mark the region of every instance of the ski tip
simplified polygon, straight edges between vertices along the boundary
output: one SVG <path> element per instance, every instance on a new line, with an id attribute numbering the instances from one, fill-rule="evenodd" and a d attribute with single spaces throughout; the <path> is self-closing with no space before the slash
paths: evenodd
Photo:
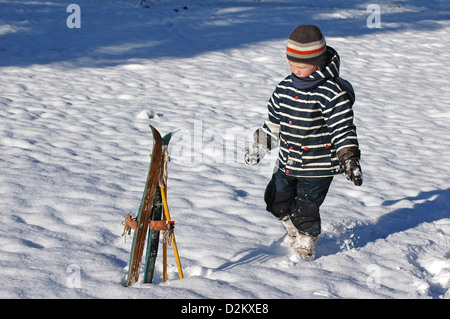
<path id="1" fill-rule="evenodd" d="M 159 141 L 163 142 L 162 141 L 161 135 L 160 133 L 155 127 L 150 124 L 151 125 L 149 125 L 152 131 L 153 136 L 154 140 Z"/>
<path id="2" fill-rule="evenodd" d="M 149 124 L 149 126 L 152 131 L 152 133 L 153 133 L 157 132 L 159 135 L 159 132 L 153 125 Z"/>
<path id="3" fill-rule="evenodd" d="M 171 132 L 166 134 L 163 136 L 163 143 L 164 145 L 168 145 L 171 139 L 175 132 Z"/>
<path id="4" fill-rule="evenodd" d="M 170 132 L 166 134 L 162 137 L 163 143 L 164 145 L 168 145 L 170 140 L 175 133 L 181 130 L 179 129 L 176 130 L 171 132 Z M 151 129 L 154 136 L 161 136 L 160 132 L 152 125 L 150 123 L 149 126 Z"/>

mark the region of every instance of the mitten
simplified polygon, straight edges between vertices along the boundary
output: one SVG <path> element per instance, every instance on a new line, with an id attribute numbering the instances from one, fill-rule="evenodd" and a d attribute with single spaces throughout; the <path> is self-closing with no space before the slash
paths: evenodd
<path id="1" fill-rule="evenodd" d="M 356 147 L 349 147 L 341 150 L 337 153 L 340 162 L 343 168 L 346 178 L 351 181 L 357 186 L 361 186 L 363 181 L 363 177 L 361 168 L 359 160 L 360 158 L 360 150 Z"/>
<path id="2" fill-rule="evenodd" d="M 262 128 L 259 128 L 254 132 L 253 136 L 255 143 L 250 148 L 246 148 L 244 158 L 245 162 L 250 165 L 255 165 L 260 162 L 268 151 L 278 146 L 278 140 L 265 133 Z"/>
<path id="3" fill-rule="evenodd" d="M 361 186 L 363 181 L 362 171 L 360 166 L 359 159 L 353 158 L 345 161 L 343 165 L 346 178 L 351 181 L 357 186 Z"/>
<path id="4" fill-rule="evenodd" d="M 254 143 L 252 147 L 248 148 L 245 149 L 245 153 L 244 158 L 245 162 L 249 165 L 255 165 L 260 162 L 268 151 L 262 144 Z"/>

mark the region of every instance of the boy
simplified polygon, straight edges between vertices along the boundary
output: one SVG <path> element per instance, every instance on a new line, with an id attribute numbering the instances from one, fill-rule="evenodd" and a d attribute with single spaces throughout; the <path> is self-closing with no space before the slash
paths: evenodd
<path id="1" fill-rule="evenodd" d="M 257 129 L 254 134 L 255 142 L 251 148 L 246 149 L 245 160 L 247 164 L 256 165 L 270 149 L 280 146 L 276 169 L 266 189 L 264 197 L 268 211 L 281 220 L 289 235 L 293 240 L 293 248 L 300 254 L 311 260 L 315 255 L 315 243 L 321 231 L 321 223 L 319 209 L 325 198 L 334 175 L 344 172 L 346 177 L 359 187 L 362 183 L 362 174 L 359 161 L 360 154 L 353 116 L 354 91 L 350 83 L 339 77 L 340 60 L 336 51 L 327 45 L 319 27 L 312 25 L 300 25 L 291 34 L 288 41 L 286 52 L 292 74 L 279 83 L 268 103 L 268 116 L 262 128 Z"/>

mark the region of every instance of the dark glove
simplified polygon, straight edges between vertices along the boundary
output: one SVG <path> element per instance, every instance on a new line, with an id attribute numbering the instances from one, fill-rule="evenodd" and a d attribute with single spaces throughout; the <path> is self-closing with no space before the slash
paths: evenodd
<path id="1" fill-rule="evenodd" d="M 344 165 L 344 172 L 347 179 L 348 180 L 352 181 L 356 186 L 361 186 L 363 181 L 362 171 L 360 166 L 359 159 L 355 158 L 353 158 L 345 161 L 343 167 Z"/>
<path id="2" fill-rule="evenodd" d="M 344 173 L 347 179 L 351 181 L 357 186 L 361 186 L 363 181 L 363 176 L 359 160 L 360 160 L 360 150 L 356 147 L 350 147 L 340 150 L 337 154 L 340 162 L 342 167 L 343 167 Z"/>

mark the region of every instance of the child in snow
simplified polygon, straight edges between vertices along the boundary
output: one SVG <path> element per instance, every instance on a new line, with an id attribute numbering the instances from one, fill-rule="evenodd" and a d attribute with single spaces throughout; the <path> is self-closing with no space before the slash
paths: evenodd
<path id="1" fill-rule="evenodd" d="M 280 146 L 276 169 L 266 189 L 264 196 L 268 211 L 281 220 L 288 233 L 293 239 L 293 247 L 299 254 L 313 258 L 315 254 L 315 243 L 321 231 L 321 223 L 319 209 L 325 198 L 334 175 L 344 172 L 347 179 L 359 187 L 362 183 L 362 173 L 359 162 L 360 152 L 353 117 L 352 106 L 355 98 L 353 89 L 350 83 L 339 77 L 340 58 L 337 52 L 327 45 L 319 27 L 312 25 L 300 25 L 291 33 L 287 45 L 287 57 L 292 73 L 279 83 L 268 103 L 268 116 L 263 126 L 255 131 L 254 138 L 255 142 L 252 147 L 246 149 L 245 160 L 248 165 L 256 165 L 270 149 Z"/>

